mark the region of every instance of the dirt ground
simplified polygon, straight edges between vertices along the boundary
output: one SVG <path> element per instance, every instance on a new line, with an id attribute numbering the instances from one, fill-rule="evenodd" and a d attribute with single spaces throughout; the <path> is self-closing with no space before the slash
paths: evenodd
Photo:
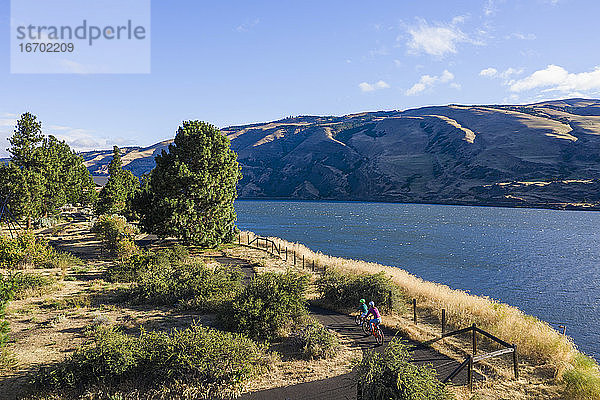
<path id="1" fill-rule="evenodd" d="M 10 324 L 10 341 L 6 347 L 12 359 L 11 366 L 0 371 L 0 399 L 17 399 L 26 393 L 27 384 L 33 374 L 42 366 L 47 366 L 62 360 L 86 342 L 88 329 L 100 325 L 117 326 L 135 335 L 142 327 L 147 330 L 168 330 L 188 327 L 195 322 L 210 326 L 214 326 L 215 316 L 169 307 L 143 306 L 131 305 L 118 294 L 120 290 L 126 288 L 128 284 L 113 284 L 103 280 L 103 271 L 113 262 L 103 254 L 100 244 L 89 231 L 89 223 L 79 222 L 41 231 L 45 238 L 62 251 L 71 252 L 83 260 L 83 264 L 73 266 L 64 271 L 39 269 L 26 271 L 56 277 L 57 283 L 44 293 L 23 299 L 11 301 L 7 309 L 7 319 Z M 289 384 L 327 378 L 349 372 L 352 360 L 361 355 L 360 349 L 353 348 L 348 341 L 342 338 L 342 351 L 333 359 L 311 362 L 290 357 L 284 345 L 276 349 L 280 355 L 274 357 L 275 361 L 269 373 L 249 384 L 247 391 L 256 391 Z M 203 258 L 207 263 L 224 262 L 223 252 L 199 252 L 195 257 Z M 155 238 L 144 238 L 149 244 Z"/>

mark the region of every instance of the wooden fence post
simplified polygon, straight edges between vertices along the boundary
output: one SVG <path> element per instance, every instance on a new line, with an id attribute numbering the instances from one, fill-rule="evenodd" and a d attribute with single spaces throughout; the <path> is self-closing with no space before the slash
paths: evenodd
<path id="1" fill-rule="evenodd" d="M 470 392 L 471 391 L 473 390 L 473 358 L 470 354 L 469 356 L 468 369 L 467 374 L 467 378 Z"/>
<path id="2" fill-rule="evenodd" d="M 289 248 L 285 247 L 285 260 L 287 263 L 288 259 L 288 249 Z"/>
<path id="3" fill-rule="evenodd" d="M 303 254 L 302 259 L 302 267 L 304 270 L 305 266 L 305 258 Z"/>
<path id="4" fill-rule="evenodd" d="M 441 325 L 442 337 L 443 337 L 445 333 L 446 317 L 446 310 L 444 309 L 442 309 Z"/>
<path id="5" fill-rule="evenodd" d="M 312 270 L 314 273 L 315 269 L 315 261 L 313 258 L 312 263 Z"/>
<path id="6" fill-rule="evenodd" d="M 477 324 L 473 323 L 472 328 L 472 344 L 473 356 L 476 355 L 477 351 L 477 338 L 476 325 Z"/>
<path id="7" fill-rule="evenodd" d="M 293 264 L 295 268 L 296 265 L 296 252 L 294 249 L 293 256 Z"/>
<path id="8" fill-rule="evenodd" d="M 512 345 L 513 351 L 513 364 L 515 379 L 518 379 L 519 377 L 518 362 L 517 345 L 515 344 Z"/>
<path id="9" fill-rule="evenodd" d="M 417 322 L 417 314 L 416 303 L 416 299 L 414 299 L 412 300 L 413 304 L 413 321 L 415 324 L 416 326 Z"/>
<path id="10" fill-rule="evenodd" d="M 387 304 L 388 310 L 391 312 L 393 309 L 393 301 L 392 296 L 393 294 L 391 290 L 388 293 Z"/>

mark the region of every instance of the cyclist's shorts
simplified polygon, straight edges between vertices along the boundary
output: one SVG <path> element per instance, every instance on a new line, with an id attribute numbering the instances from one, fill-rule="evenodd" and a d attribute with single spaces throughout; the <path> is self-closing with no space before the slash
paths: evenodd
<path id="1" fill-rule="evenodd" d="M 362 312 L 360 315 L 361 318 L 367 317 L 366 316 L 368 312 Z"/>
<path id="2" fill-rule="evenodd" d="M 381 318 L 375 318 L 371 320 L 370 323 L 374 324 L 376 326 L 382 323 Z"/>

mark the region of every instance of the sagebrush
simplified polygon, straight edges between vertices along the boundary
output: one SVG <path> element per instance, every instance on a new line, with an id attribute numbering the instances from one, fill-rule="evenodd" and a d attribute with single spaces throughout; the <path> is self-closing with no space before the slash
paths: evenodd
<path id="1" fill-rule="evenodd" d="M 436 377 L 436 371 L 427 366 L 419 366 L 411 363 L 411 356 L 406 346 L 397 338 L 393 338 L 383 352 L 371 351 L 367 352 L 357 367 L 357 382 L 361 395 L 358 400 L 447 400 L 455 398 Z"/>
<path id="2" fill-rule="evenodd" d="M 260 373 L 268 361 L 263 350 L 251 340 L 241 335 L 227 332 L 223 332 L 197 325 L 193 325 L 185 330 L 175 330 L 170 333 L 153 331 L 148 333 L 144 331 L 138 336 L 131 336 L 109 327 L 97 328 L 91 342 L 79 349 L 64 361 L 54 366 L 40 370 L 35 379 L 38 388 L 48 390 L 66 390 L 71 393 L 81 393 L 92 385 L 103 384 L 110 388 L 128 381 L 135 389 L 148 390 L 162 383 L 177 382 L 189 382 L 204 389 L 198 398 L 206 399 L 221 398 L 237 394 L 246 381 Z"/>
<path id="3" fill-rule="evenodd" d="M 307 313 L 305 294 L 309 281 L 308 277 L 291 271 L 284 273 L 264 273 L 255 276 L 233 300 L 230 304 L 220 310 L 219 318 L 227 329 L 246 334 L 252 338 L 259 340 L 272 340 L 286 335 L 295 324 L 305 318 Z"/>

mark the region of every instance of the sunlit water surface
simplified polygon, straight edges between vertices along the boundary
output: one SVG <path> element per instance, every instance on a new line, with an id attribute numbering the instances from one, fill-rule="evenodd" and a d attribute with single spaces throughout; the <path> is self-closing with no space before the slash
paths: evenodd
<path id="1" fill-rule="evenodd" d="M 239 227 L 263 235 L 275 236 L 305 244 L 312 249 L 336 256 L 372 261 L 402 268 L 424 279 L 441 283 L 479 295 L 485 295 L 515 306 L 556 326 L 567 325 L 567 331 L 582 351 L 600 360 L 600 303 L 600 212 L 591 212 L 404 204 L 345 202 L 250 201 L 239 200 L 235 203 Z"/>

